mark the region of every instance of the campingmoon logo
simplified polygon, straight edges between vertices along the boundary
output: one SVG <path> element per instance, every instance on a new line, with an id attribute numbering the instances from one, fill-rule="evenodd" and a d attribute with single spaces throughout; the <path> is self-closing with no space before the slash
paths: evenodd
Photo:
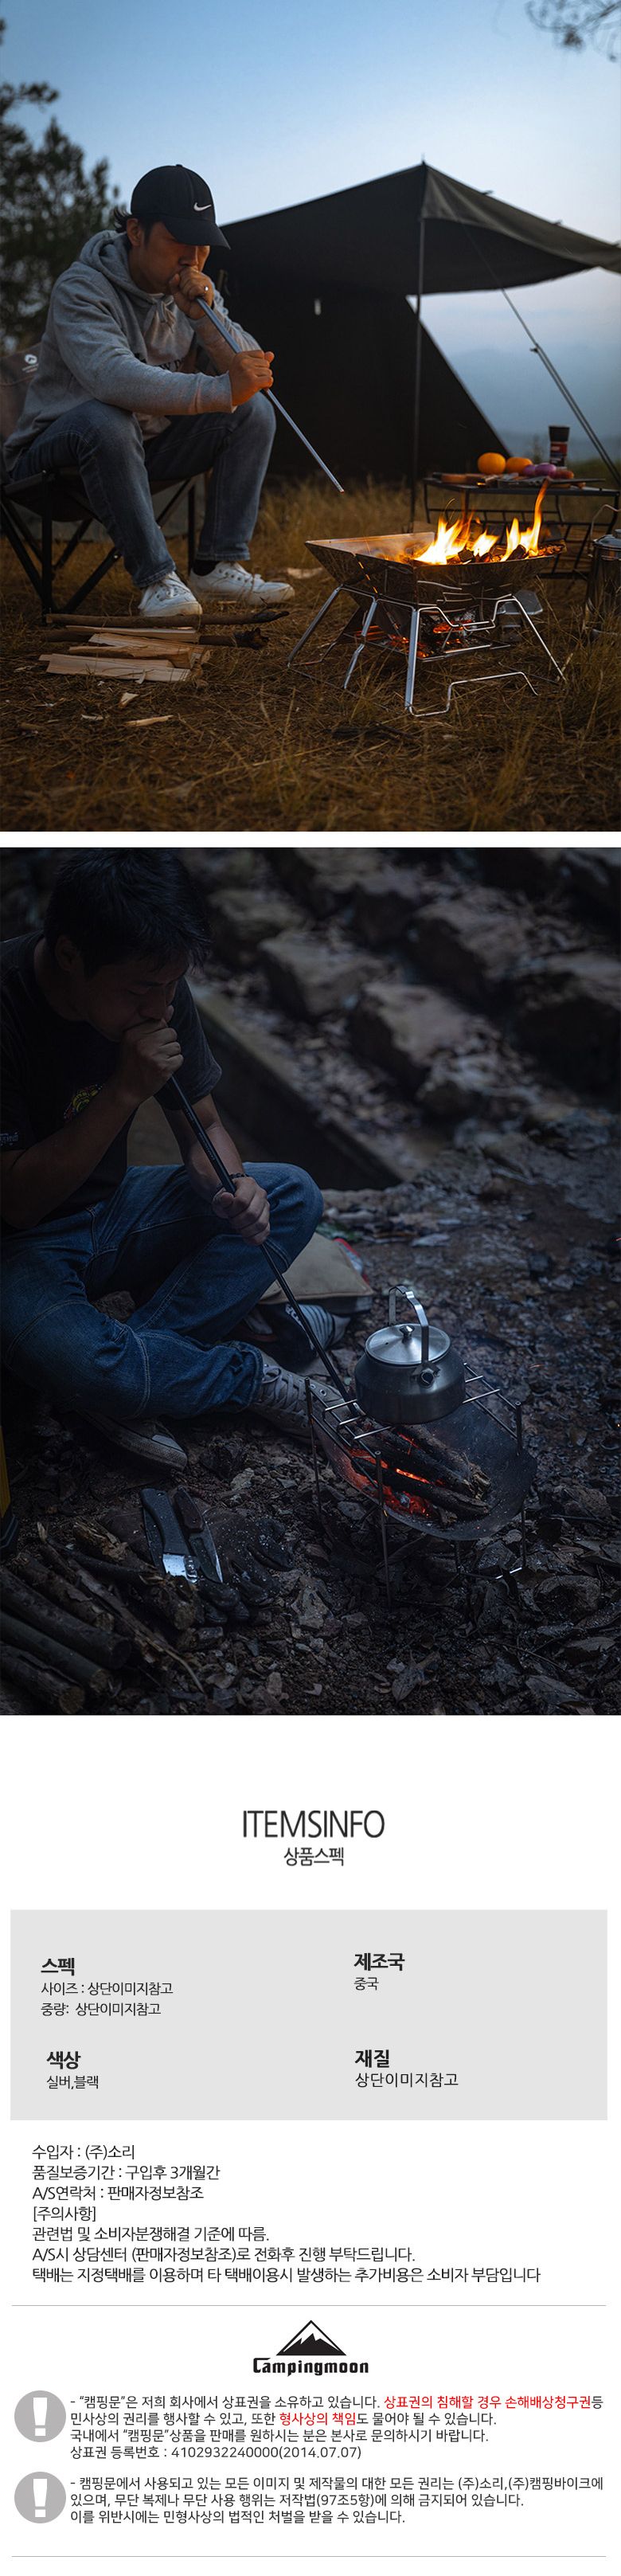
<path id="1" fill-rule="evenodd" d="M 253 2370 L 255 2375 L 272 2375 L 284 2377 L 311 2375 L 317 2377 L 341 2375 L 368 2375 L 369 2365 L 366 2360 L 349 2359 L 343 2350 L 312 2320 L 280 2349 L 276 2357 L 272 2358 L 263 2354 L 254 2357 Z"/>

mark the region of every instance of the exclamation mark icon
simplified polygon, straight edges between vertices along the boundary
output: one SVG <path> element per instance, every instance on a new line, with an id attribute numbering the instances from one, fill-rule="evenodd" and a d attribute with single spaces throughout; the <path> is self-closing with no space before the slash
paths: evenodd
<path id="1" fill-rule="evenodd" d="M 33 2400 L 33 2409 L 35 2433 L 35 2439 L 46 2439 L 47 2406 L 48 2404 L 47 2395 L 34 2395 Z"/>
<path id="2" fill-rule="evenodd" d="M 46 2505 L 48 2481 L 46 2477 L 33 2477 L 34 2513 L 35 2520 L 46 2520 Z"/>

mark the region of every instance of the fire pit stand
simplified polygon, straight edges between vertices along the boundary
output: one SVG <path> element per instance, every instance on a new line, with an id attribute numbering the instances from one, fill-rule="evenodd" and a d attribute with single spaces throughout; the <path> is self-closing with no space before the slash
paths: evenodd
<path id="1" fill-rule="evenodd" d="M 438 662 L 483 653 L 507 656 L 521 633 L 533 638 L 560 681 L 565 674 L 536 625 L 543 608 L 537 591 L 515 588 L 516 562 L 455 561 L 429 567 L 419 555 L 407 553 L 408 538 L 394 536 L 375 540 L 309 541 L 310 550 L 326 570 L 335 571 L 340 577 L 289 656 L 289 666 L 311 638 L 339 596 L 346 594 L 356 602 L 353 613 L 322 654 L 322 659 L 344 641 L 354 645 L 343 684 L 345 693 L 367 645 L 406 656 L 404 711 L 412 716 L 418 665 L 423 658 Z M 535 696 L 538 692 L 525 669 L 504 667 L 501 672 L 472 673 L 465 679 L 450 678 L 445 706 L 423 712 L 417 720 L 428 721 L 449 711 L 455 688 L 521 678 Z M 556 560 L 555 548 L 545 550 Z"/>
<path id="2" fill-rule="evenodd" d="M 392 1431 L 368 1419 L 356 1399 L 339 1397 L 331 1387 L 306 1389 L 318 1519 L 322 1538 L 325 1532 L 319 1460 L 327 1460 L 350 1489 L 377 1508 L 388 1608 L 392 1607 L 391 1568 L 411 1547 L 432 1542 L 446 1553 L 451 1550 L 459 1572 L 463 1550 L 486 1544 L 520 1518 L 521 1554 L 512 1572 L 526 1571 L 525 1499 L 535 1475 L 535 1457 L 524 1447 L 522 1403 L 508 1398 L 478 1371 L 467 1368 L 465 1401 L 438 1425 L 442 1440 L 432 1469 L 424 1430 Z M 461 1470 L 479 1469 L 487 1481 L 490 1502 L 461 1519 L 453 1488 Z M 404 1534 L 401 1545 L 389 1550 L 389 1534 L 398 1525 Z M 444 1504 L 444 1521 L 436 1515 Z"/>

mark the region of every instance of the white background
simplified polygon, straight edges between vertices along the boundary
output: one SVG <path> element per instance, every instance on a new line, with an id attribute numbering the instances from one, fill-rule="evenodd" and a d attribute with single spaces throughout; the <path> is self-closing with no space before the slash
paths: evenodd
<path id="1" fill-rule="evenodd" d="M 339 2564 L 393 2557 L 490 2565 L 617 2564 L 619 2506 L 614 2497 L 614 2403 L 608 2343 L 615 2201 L 611 2182 L 617 2100 L 608 2123 L 500 2123 L 360 2129 L 348 2123 L 209 2125 L 171 2121 L 132 2129 L 138 2154 L 217 2159 L 224 2173 L 199 2215 L 263 2224 L 289 2240 L 408 2239 L 421 2263 L 540 2263 L 542 2282 L 515 2290 L 432 2287 L 405 2293 L 353 2284 L 339 2291 L 253 2293 L 222 2284 L 211 2294 L 157 2290 L 34 2298 L 29 2266 L 31 2124 L 8 2125 L 8 2039 L 3 2048 L 6 2155 L 5 2335 L 3 2504 L 6 2564 L 153 2563 L 255 2557 L 281 2566 L 325 2557 Z M 615 1725 L 605 1720 L 397 1719 L 381 1730 L 373 1720 L 185 1719 L 9 1721 L 6 1725 L 7 1853 L 4 1922 L 7 1961 L 9 1906 L 303 1908 L 392 1903 L 412 1907 L 607 1906 L 616 1948 Z M 309 2316 L 371 2366 L 366 2390 L 493 2388 L 516 2395 L 546 2388 L 604 2392 L 601 2417 L 509 2415 L 498 2425 L 487 2453 L 413 2447 L 365 2454 L 359 2466 L 457 2475 L 464 2470 L 608 2474 L 605 2498 L 557 2493 L 515 2513 L 415 2515 L 404 2528 L 265 2533 L 77 2529 L 64 2517 L 41 2531 L 17 2519 L 12 2491 L 35 2457 L 13 2426 L 13 2408 L 23 2390 L 46 2384 L 69 2400 L 90 2388 L 148 2391 L 252 2389 L 252 2354 L 276 2350 Z M 242 1842 L 242 1806 L 381 1806 L 387 1827 L 381 1842 L 355 1839 L 341 1871 L 287 1870 L 280 1842 Z M 70 2481 L 67 2431 L 35 2464 Z M 249 1966 L 248 1995 L 231 1995 L 232 2021 L 258 2009 Z M 67 2110 L 51 2107 L 47 2135 L 69 2134 Z M 322 2383 L 305 2382 L 305 2402 L 320 2404 Z"/>

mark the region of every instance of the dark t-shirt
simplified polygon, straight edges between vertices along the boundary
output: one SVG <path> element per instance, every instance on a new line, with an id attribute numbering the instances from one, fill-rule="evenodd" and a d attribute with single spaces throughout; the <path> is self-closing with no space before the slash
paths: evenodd
<path id="1" fill-rule="evenodd" d="M 114 1072 L 120 1048 L 87 1024 L 65 1020 L 52 1008 L 39 987 L 34 970 L 36 934 L 3 942 L 0 952 L 0 993 L 1 1005 L 0 1058 L 2 1093 L 0 1149 L 27 1148 L 60 1130 L 65 1123 L 79 1115 Z M 212 1092 L 222 1072 L 208 1046 L 188 984 L 184 978 L 177 985 L 172 1019 L 184 1057 L 179 1078 L 191 1104 Z M 94 1170 L 62 1205 L 63 1216 L 111 1196 L 123 1179 L 127 1166 L 128 1119 Z M 158 1095 L 162 1107 L 166 1104 L 166 1086 Z"/>

